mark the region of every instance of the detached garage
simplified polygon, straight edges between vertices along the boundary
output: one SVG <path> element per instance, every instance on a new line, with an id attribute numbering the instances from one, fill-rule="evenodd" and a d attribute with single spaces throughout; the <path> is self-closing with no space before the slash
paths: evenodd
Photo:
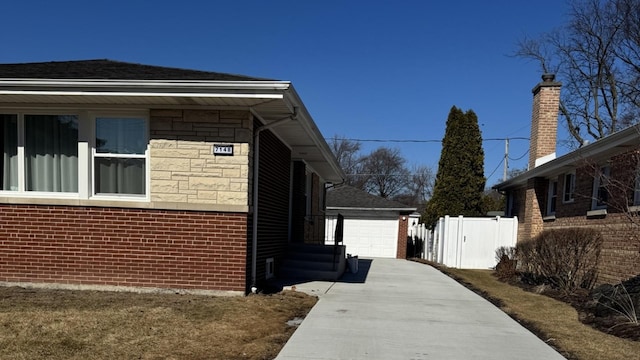
<path id="1" fill-rule="evenodd" d="M 344 215 L 343 238 L 343 243 L 346 247 L 347 253 L 364 257 L 406 258 L 409 217 L 416 209 L 397 202 L 382 198 L 350 186 L 342 185 L 328 190 L 326 197 L 327 226 L 326 231 L 327 235 L 333 233 L 335 226 L 335 218 L 339 214 Z"/>

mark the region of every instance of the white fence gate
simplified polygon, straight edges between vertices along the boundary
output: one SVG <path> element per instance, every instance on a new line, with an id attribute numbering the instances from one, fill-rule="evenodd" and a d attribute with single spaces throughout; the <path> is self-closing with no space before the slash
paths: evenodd
<path id="1" fill-rule="evenodd" d="M 449 267 L 471 269 L 488 269 L 496 266 L 495 251 L 500 246 L 516 246 L 518 223 L 516 216 L 512 218 L 494 217 L 452 217 L 446 216 L 440 218 L 433 231 L 429 232 L 422 225 L 412 231 L 423 236 L 425 246 L 422 257 L 426 259 Z"/>

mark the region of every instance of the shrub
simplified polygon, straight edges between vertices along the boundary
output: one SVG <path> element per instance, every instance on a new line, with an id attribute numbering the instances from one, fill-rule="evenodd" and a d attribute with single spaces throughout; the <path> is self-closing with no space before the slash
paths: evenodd
<path id="1" fill-rule="evenodd" d="M 498 278 L 502 280 L 509 280 L 515 278 L 517 274 L 516 268 L 515 251 L 515 247 L 502 246 L 496 249 L 496 256 L 497 264 L 495 268 L 495 273 Z"/>
<path id="2" fill-rule="evenodd" d="M 503 258 L 503 256 L 507 256 L 508 259 L 513 260 L 515 259 L 515 252 L 516 248 L 514 247 L 506 246 L 502 246 L 497 248 L 495 252 L 496 254 L 495 256 L 496 262 L 500 262 Z"/>
<path id="3" fill-rule="evenodd" d="M 519 269 L 529 282 L 540 283 L 547 283 L 556 288 L 570 293 L 579 288 L 591 289 L 595 284 L 599 259 L 603 240 L 601 235 L 598 231 L 587 228 L 565 228 L 563 229 L 545 230 L 533 239 L 518 243 L 516 248 Z"/>

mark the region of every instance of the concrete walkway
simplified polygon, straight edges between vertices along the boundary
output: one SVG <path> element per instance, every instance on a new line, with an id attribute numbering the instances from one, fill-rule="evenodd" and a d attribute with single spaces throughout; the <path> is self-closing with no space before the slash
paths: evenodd
<path id="1" fill-rule="evenodd" d="M 360 259 L 358 274 L 347 274 L 338 282 L 314 282 L 295 284 L 296 290 L 318 295 L 320 299 L 279 354 L 276 360 L 333 359 L 473 359 L 477 360 L 516 359 L 565 359 L 554 350 L 490 303 L 430 266 L 405 260 L 377 259 Z"/>

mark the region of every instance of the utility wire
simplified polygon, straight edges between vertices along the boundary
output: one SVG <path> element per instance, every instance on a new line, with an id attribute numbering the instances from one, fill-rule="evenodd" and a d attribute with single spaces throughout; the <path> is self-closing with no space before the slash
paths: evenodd
<path id="1" fill-rule="evenodd" d="M 363 142 L 383 142 L 406 143 L 431 143 L 442 142 L 442 140 L 429 139 L 427 140 L 405 139 L 404 140 L 398 139 L 366 139 L 348 138 L 344 138 L 333 137 L 329 138 L 325 138 L 325 140 L 343 140 Z M 482 141 L 494 141 L 517 140 L 529 140 L 529 138 L 523 137 L 510 137 L 508 138 L 490 138 L 482 139 Z"/>
<path id="2" fill-rule="evenodd" d="M 502 164 L 504 161 L 504 157 L 500 162 L 487 178 L 488 179 L 492 177 Z"/>
<path id="3" fill-rule="evenodd" d="M 525 157 L 529 152 L 529 150 L 527 150 L 523 155 L 517 158 L 513 158 L 509 157 L 508 156 L 509 160 L 516 161 L 521 159 Z"/>

